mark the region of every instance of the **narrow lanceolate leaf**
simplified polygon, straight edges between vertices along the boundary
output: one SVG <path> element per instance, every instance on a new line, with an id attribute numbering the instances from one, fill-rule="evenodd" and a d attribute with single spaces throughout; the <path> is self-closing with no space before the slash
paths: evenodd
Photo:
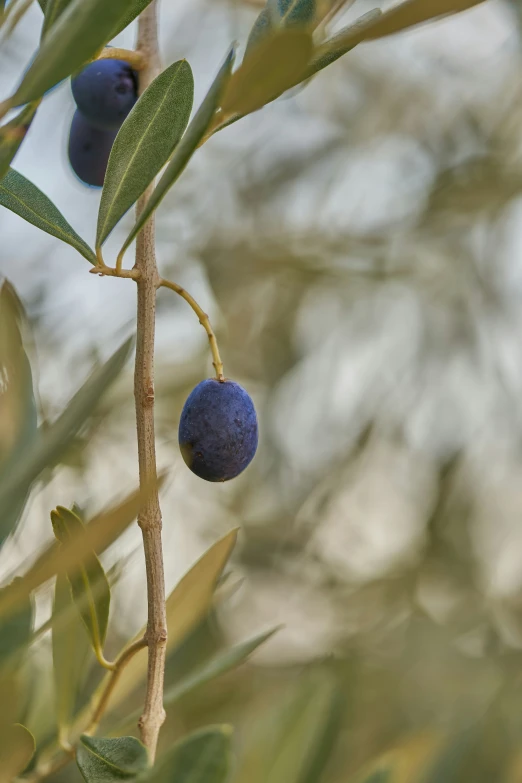
<path id="1" fill-rule="evenodd" d="M 197 668 L 177 684 L 165 691 L 163 700 L 165 707 L 169 707 L 195 690 L 222 675 L 234 669 L 247 660 L 252 653 L 275 633 L 277 629 L 273 629 L 245 642 L 239 644 L 218 653 L 207 662 Z M 136 723 L 140 716 L 142 709 L 127 715 L 121 725 L 127 727 Z"/>
<path id="2" fill-rule="evenodd" d="M 73 229 L 50 199 L 31 182 L 14 169 L 10 169 L 0 182 L 0 205 L 10 210 L 38 228 L 72 246 L 84 257 L 94 265 L 96 262 L 96 257 L 93 251 Z"/>
<path id="3" fill-rule="evenodd" d="M 25 574 L 12 587 L 8 594 L 0 593 L 0 617 L 6 618 L 11 616 L 30 595 L 35 590 L 58 573 L 71 572 L 80 567 L 86 554 L 93 550 L 100 554 L 122 534 L 136 518 L 138 511 L 143 505 L 152 489 L 152 485 L 143 490 L 133 492 L 118 505 L 105 511 L 90 521 L 74 540 L 62 545 L 56 543 L 48 547 Z"/>
<path id="4" fill-rule="evenodd" d="M 179 683 L 166 691 L 164 695 L 164 705 L 171 705 L 195 689 L 234 669 L 244 662 L 252 653 L 275 633 L 277 629 L 273 629 L 246 641 L 220 652 L 200 667 L 195 670 Z"/>
<path id="5" fill-rule="evenodd" d="M 79 769 L 86 783 L 111 783 L 125 779 L 135 780 L 136 776 L 148 769 L 149 765 L 148 753 L 144 745 L 133 737 L 121 737 L 113 739 L 100 738 L 83 735 L 77 750 L 76 761 Z"/>
<path id="6" fill-rule="evenodd" d="M 190 735 L 175 745 L 173 749 L 162 757 L 151 772 L 144 776 L 143 780 L 149 783 L 224 783 L 228 779 L 231 763 L 231 741 L 232 729 L 228 725 L 218 727 L 209 727 Z"/>
<path id="7" fill-rule="evenodd" d="M 305 27 L 313 25 L 316 13 L 316 0 L 268 0 L 267 7 L 275 25 L 282 27 Z"/>
<path id="8" fill-rule="evenodd" d="M 149 4 L 151 0 L 128 0 L 126 12 L 121 16 L 117 24 L 113 30 L 109 40 L 115 37 L 138 17 Z"/>
<path id="9" fill-rule="evenodd" d="M 44 24 L 43 24 L 41 37 L 43 38 L 51 27 L 58 19 L 63 12 L 65 11 L 72 1 L 73 0 L 47 0 L 45 12 Z"/>
<path id="10" fill-rule="evenodd" d="M 84 630 L 81 618 L 74 607 L 70 585 L 65 574 L 61 573 L 56 578 L 52 616 L 51 620 L 53 667 L 56 718 L 59 730 L 64 730 L 69 726 L 74 710 L 78 693 L 85 677 L 87 660 L 90 653 L 89 640 Z"/>
<path id="11" fill-rule="evenodd" d="M 46 92 L 80 67 L 97 53 L 113 36 L 115 30 L 129 14 L 129 0 L 72 0 L 47 33 L 35 57 L 17 90 L 10 100 L 13 106 L 39 99 Z"/>
<path id="12" fill-rule="evenodd" d="M 173 64 L 158 76 L 139 99 L 118 133 L 111 152 L 103 188 L 98 219 L 97 246 L 101 246 L 117 223 L 130 207 L 138 200 L 159 170 L 164 166 L 186 129 L 192 108 L 194 87 L 192 71 L 188 63 L 183 60 Z"/>
<path id="13" fill-rule="evenodd" d="M 342 724 L 341 717 L 342 700 L 336 680 L 326 672 L 316 672 L 311 675 L 303 677 L 296 688 L 292 688 L 288 697 L 265 713 L 245 744 L 237 779 L 251 783 L 314 783 L 321 780 Z"/>
<path id="14" fill-rule="evenodd" d="M 210 128 L 213 119 L 231 74 L 235 56 L 235 48 L 232 47 L 208 92 L 181 140 L 177 146 L 171 159 L 139 219 L 125 242 L 121 252 L 125 251 L 182 173 L 196 149 Z"/>
<path id="15" fill-rule="evenodd" d="M 13 656 L 17 656 L 19 661 L 20 650 L 27 646 L 31 638 L 33 628 L 34 612 L 33 604 L 31 598 L 27 597 L 19 606 L 16 612 L 10 616 L 0 621 L 0 667 L 13 660 Z M 15 589 L 16 585 L 19 581 L 19 577 L 10 585 L 1 589 L 0 594 L 7 597 L 9 592 Z"/>
<path id="16" fill-rule="evenodd" d="M 391 783 L 392 779 L 391 776 L 391 769 L 381 769 L 371 773 L 367 776 L 360 780 L 360 783 Z"/>
<path id="17" fill-rule="evenodd" d="M 440 17 L 461 12 L 479 4 L 485 0 L 407 0 L 401 4 L 385 12 L 368 33 L 366 39 L 371 40 L 393 34 L 418 24 Z"/>
<path id="18" fill-rule="evenodd" d="M 284 29 L 271 35 L 261 42 L 243 62 L 239 69 L 235 72 L 230 80 L 221 104 L 223 115 L 246 115 L 259 109 L 305 78 L 307 67 L 311 61 L 313 48 L 311 34 L 306 31 L 291 29 Z"/>
<path id="19" fill-rule="evenodd" d="M 0 127 L 0 180 L 7 174 L 10 164 L 23 141 L 28 131 L 34 117 L 38 104 L 32 103 L 26 107 L 11 121 Z"/>
<path id="20" fill-rule="evenodd" d="M 33 386 L 31 367 L 24 346 L 23 334 L 27 329 L 25 314 L 22 306 L 12 286 L 6 280 L 0 290 L 0 376 L 1 380 L 0 395 L 0 481 L 10 474 L 21 454 L 33 444 L 37 435 L 37 417 Z M 21 493 L 17 502 L 9 508 L 5 508 L 0 518 L 0 545 L 14 529 L 24 506 L 27 494 Z"/>
<path id="21" fill-rule="evenodd" d="M 205 618 L 212 606 L 215 589 L 233 550 L 237 539 L 237 530 L 233 530 L 210 547 L 183 577 L 167 599 L 167 623 L 168 631 L 167 654 L 173 652 L 196 626 Z M 123 670 L 113 690 L 106 712 L 111 712 L 144 681 L 147 671 L 147 653 L 137 653 L 128 663 Z M 94 697 L 96 699 L 106 686 L 111 676 L 109 673 L 102 681 Z M 146 631 L 143 627 L 134 639 L 140 639 Z"/>
<path id="22" fill-rule="evenodd" d="M 270 35 L 274 27 L 272 19 L 272 15 L 267 7 L 266 7 L 261 10 L 252 28 L 248 38 L 245 50 L 245 57 L 251 54 L 252 50 L 263 40 Z"/>
<path id="23" fill-rule="evenodd" d="M 30 762 L 35 750 L 35 741 L 33 736 L 28 729 L 20 724 L 15 724 L 4 730 L 0 739 L 0 783 L 9 783 L 22 774 Z"/>
<path id="24" fill-rule="evenodd" d="M 330 39 L 315 49 L 311 62 L 306 75 L 309 78 L 335 61 L 350 51 L 358 44 L 366 39 L 370 31 L 374 29 L 376 22 L 382 17 L 382 13 L 380 9 L 373 9 L 356 20 L 350 25 L 342 29 Z"/>
<path id="25" fill-rule="evenodd" d="M 92 414 L 94 407 L 104 393 L 119 375 L 125 364 L 130 352 L 132 340 L 128 340 L 109 360 L 92 374 L 72 399 L 60 417 L 51 425 L 42 431 L 40 427 L 36 437 L 22 448 L 10 470 L 0 473 L 0 507 L 3 515 L 10 516 L 24 498 L 34 482 L 45 468 L 54 464 Z"/>
<path id="26" fill-rule="evenodd" d="M 94 551 L 86 553 L 80 567 L 67 574 L 73 597 L 90 638 L 94 651 L 100 651 L 104 643 L 107 631 L 110 605 L 110 587 L 104 570 Z M 84 531 L 84 524 L 73 512 L 61 506 L 51 513 L 51 519 L 55 536 L 61 544 L 68 543 Z"/>

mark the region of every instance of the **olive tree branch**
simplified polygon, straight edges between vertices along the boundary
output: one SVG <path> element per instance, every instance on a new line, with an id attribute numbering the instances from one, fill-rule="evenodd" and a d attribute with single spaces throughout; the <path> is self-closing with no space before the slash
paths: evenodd
<path id="1" fill-rule="evenodd" d="M 148 667 L 145 705 L 139 724 L 142 741 L 149 751 L 151 762 L 154 761 L 160 728 L 164 721 L 163 692 L 167 634 L 163 558 L 161 533 L 162 524 L 157 483 L 154 413 L 154 352 L 156 297 L 159 279 L 155 254 L 155 222 L 153 216 L 137 237 L 135 268 L 139 275 L 136 280 L 137 288 L 137 332 L 134 389 L 136 415 L 140 487 L 154 485 L 139 513 L 138 523 L 142 531 L 147 579 L 148 619 L 145 637 L 148 645 Z M 139 73 L 139 93 L 143 93 L 159 72 L 159 50 L 157 28 L 157 2 L 153 0 L 140 16 L 138 22 L 138 37 L 136 49 L 145 55 L 147 65 Z M 137 216 L 141 214 L 154 188 L 152 183 L 137 204 Z"/>

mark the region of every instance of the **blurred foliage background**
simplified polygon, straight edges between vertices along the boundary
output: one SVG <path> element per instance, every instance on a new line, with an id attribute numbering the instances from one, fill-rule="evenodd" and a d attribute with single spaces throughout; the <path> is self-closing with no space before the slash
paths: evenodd
<path id="1" fill-rule="evenodd" d="M 219 647 L 282 625 L 242 668 L 198 689 L 169 708 L 162 744 L 206 722 L 234 723 L 238 756 L 234 783 L 347 783 L 375 769 L 371 783 L 409 783 L 522 781 L 522 529 L 519 516 L 522 503 L 522 233 L 522 74 L 519 1 L 490 0 L 467 12 L 384 40 L 363 44 L 307 85 L 221 133 L 200 151 L 158 213 L 158 259 L 163 273 L 188 288 L 209 312 L 219 338 L 226 374 L 243 384 L 256 400 L 261 428 L 260 452 L 244 477 L 222 487 L 201 482 L 184 467 L 177 448 L 177 420 L 188 391 L 211 371 L 205 335 L 185 303 L 164 291 L 159 298 L 157 377 L 159 463 L 169 471 L 162 495 L 168 590 L 208 545 L 235 526 L 242 527 L 228 577 L 219 589 L 213 613 L 168 661 L 169 687 Z M 132 329 L 135 291 L 126 281 L 94 278 L 77 255 L 4 210 L 0 214 L 0 268 L 24 301 L 33 330 L 30 349 L 41 420 L 52 419 L 92 368 L 108 356 Z M 58 467 L 30 498 L 22 523 L 2 551 L 0 573 L 4 581 L 32 559 L 52 534 L 49 511 L 76 502 L 89 515 L 136 486 L 134 421 L 130 364 Z M 244 41 L 259 9 L 255 0 L 202 0 L 161 4 L 164 63 L 186 56 L 196 72 L 196 102 L 204 93 L 231 36 Z M 15 165 L 51 196 L 81 235 L 92 238 L 99 193 L 81 187 L 66 166 L 65 141 L 74 106 L 67 83 L 45 100 Z M 110 646 L 116 651 L 144 622 L 147 607 L 139 531 L 131 528 L 102 558 L 114 580 Z M 0 84 L 7 95 L 37 39 L 41 14 L 34 3 L 1 50 Z M 41 702 L 31 721 L 35 734 L 50 708 L 50 638 L 44 633 L 31 647 L 28 661 Z M 47 621 L 51 589 L 38 596 L 37 626 Z M 340 15 L 339 24 L 377 5 L 360 0 Z M 128 215 L 107 245 L 117 250 L 132 223 Z M 55 781 L 80 779 L 69 767 Z M 124 32 L 120 43 L 132 45 L 132 31 Z"/>

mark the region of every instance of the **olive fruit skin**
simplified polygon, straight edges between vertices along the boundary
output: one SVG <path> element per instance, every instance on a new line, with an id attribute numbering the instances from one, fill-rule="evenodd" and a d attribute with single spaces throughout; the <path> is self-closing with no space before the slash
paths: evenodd
<path id="1" fill-rule="evenodd" d="M 238 383 L 228 380 L 207 379 L 199 383 L 193 390 L 187 399 L 182 411 L 179 427 L 179 444 L 184 461 L 193 473 L 205 480 L 212 482 L 223 482 L 238 476 L 249 464 L 255 455 L 258 443 L 258 426 L 256 413 L 252 400 L 246 391 Z"/>
<path id="2" fill-rule="evenodd" d="M 92 62 L 70 81 L 74 99 L 78 108 L 92 126 L 106 130 L 118 130 L 137 101 L 137 78 L 129 64 L 124 61 L 115 59 L 103 59 Z"/>
<path id="3" fill-rule="evenodd" d="M 85 184 L 95 187 L 102 187 L 110 153 L 118 131 L 108 131 L 93 127 L 85 118 L 78 109 L 73 116 L 69 136 L 68 155 L 71 166 L 78 178 Z"/>

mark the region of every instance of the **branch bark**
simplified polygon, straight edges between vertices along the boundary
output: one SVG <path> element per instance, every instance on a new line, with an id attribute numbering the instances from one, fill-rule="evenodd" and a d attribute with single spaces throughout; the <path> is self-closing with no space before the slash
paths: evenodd
<path id="1" fill-rule="evenodd" d="M 148 617 L 146 636 L 148 647 L 148 675 L 144 710 L 139 722 L 142 741 L 148 749 L 152 763 L 155 757 L 159 732 L 165 718 L 163 703 L 163 689 L 167 634 L 163 558 L 161 533 L 162 527 L 161 513 L 157 488 L 154 412 L 154 350 L 156 297 L 159 280 L 155 254 L 155 226 L 153 216 L 137 237 L 135 269 L 140 273 L 137 279 L 137 338 L 134 389 L 136 413 L 140 483 L 142 487 L 155 486 L 139 515 L 138 522 L 142 531 L 147 575 Z M 137 48 L 146 57 L 147 66 L 139 72 L 139 92 L 143 92 L 159 72 L 159 55 L 156 0 L 153 0 L 139 18 Z M 141 213 L 154 187 L 154 182 L 137 204 L 137 216 Z"/>

